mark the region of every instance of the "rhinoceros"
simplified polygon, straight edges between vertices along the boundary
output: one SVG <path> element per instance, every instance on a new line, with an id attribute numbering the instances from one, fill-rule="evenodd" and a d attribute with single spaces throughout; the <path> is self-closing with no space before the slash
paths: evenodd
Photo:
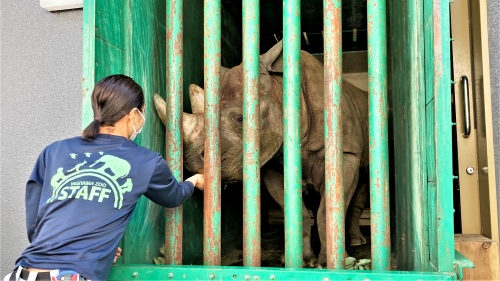
<path id="1" fill-rule="evenodd" d="M 310 240 L 311 226 L 308 210 L 302 203 L 303 227 L 303 248 L 304 266 L 308 267 L 323 266 L 326 262 L 326 245 L 325 170 L 324 117 L 324 66 L 320 61 L 305 51 L 301 51 L 301 60 L 302 78 L 300 102 L 301 108 L 300 118 L 301 132 L 302 178 L 303 188 L 313 188 L 322 195 L 316 218 L 321 245 L 321 249 L 317 260 L 312 249 Z M 368 169 L 368 94 L 343 80 L 341 102 L 343 134 L 343 152 L 346 222 L 347 244 L 352 245 L 366 244 L 366 241 L 359 228 L 359 218 L 367 201 Z M 281 41 L 260 57 L 259 95 L 260 101 L 260 153 L 261 175 L 264 184 L 272 197 L 284 209 L 283 142 L 283 66 L 282 43 Z M 243 174 L 243 64 L 221 71 L 220 102 L 220 127 L 221 173 L 222 181 L 242 181 Z M 204 139 L 204 90 L 193 84 L 189 88 L 193 114 L 183 113 L 183 131 L 184 163 L 187 169 L 195 173 L 203 173 Z M 165 102 L 156 94 L 155 104 L 161 119 L 165 123 Z"/>

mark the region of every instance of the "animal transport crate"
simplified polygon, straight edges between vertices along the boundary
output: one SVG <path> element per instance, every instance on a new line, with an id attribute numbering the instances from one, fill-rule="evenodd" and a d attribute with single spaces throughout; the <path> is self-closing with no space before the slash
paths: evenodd
<path id="1" fill-rule="evenodd" d="M 216 110 L 206 112 L 207 141 L 208 180 L 205 192 L 196 191 L 180 208 L 164 209 L 143 198 L 138 202 L 121 244 L 123 254 L 109 276 L 109 280 L 434 280 L 455 280 L 461 277 L 461 268 L 473 265 L 454 250 L 452 146 L 449 1 L 435 0 L 414 1 L 346 0 L 321 1 L 311 0 L 260 1 L 210 0 L 85 0 L 84 4 L 83 77 L 83 127 L 92 120 L 90 97 L 94 85 L 102 77 L 117 73 L 129 75 L 143 87 L 146 100 L 146 123 L 136 142 L 164 155 L 176 178 L 183 177 L 181 126 L 182 112 L 191 110 L 188 92 L 190 83 L 205 86 L 207 106 Z M 217 162 L 218 145 L 217 94 L 219 87 L 220 65 L 231 67 L 244 62 L 248 77 L 246 91 L 255 93 L 259 56 L 282 39 L 284 43 L 284 87 L 289 99 L 284 105 L 285 133 L 291 140 L 283 145 L 285 152 L 292 156 L 285 159 L 285 207 L 285 214 L 285 267 L 262 265 L 260 259 L 261 220 L 263 227 L 267 222 L 266 196 L 260 186 L 257 166 L 244 166 L 248 180 L 242 184 L 221 182 Z M 327 215 L 328 248 L 327 269 L 302 269 L 301 250 L 301 175 L 295 171 L 300 163 L 300 148 L 297 133 L 297 97 L 301 93 L 298 67 L 300 48 L 313 54 L 325 64 L 325 114 L 327 150 L 326 200 L 333 211 Z M 369 93 L 370 159 L 370 229 L 372 270 L 346 270 L 342 256 L 345 246 L 343 226 L 344 215 L 342 197 L 335 192 L 341 181 L 342 167 L 336 152 L 340 141 L 338 112 L 342 72 L 356 83 L 359 72 L 367 72 L 364 84 Z M 167 131 L 158 117 L 153 100 L 154 93 L 167 100 Z M 243 246 L 242 266 L 221 265 L 222 257 Z M 258 145 L 251 137 L 246 145 L 251 153 Z"/>

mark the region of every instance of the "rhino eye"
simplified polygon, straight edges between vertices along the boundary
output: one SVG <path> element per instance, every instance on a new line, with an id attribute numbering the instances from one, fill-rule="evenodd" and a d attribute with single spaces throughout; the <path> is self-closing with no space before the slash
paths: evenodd
<path id="1" fill-rule="evenodd" d="M 242 122 L 243 120 L 243 118 L 241 117 L 237 119 L 238 122 Z"/>

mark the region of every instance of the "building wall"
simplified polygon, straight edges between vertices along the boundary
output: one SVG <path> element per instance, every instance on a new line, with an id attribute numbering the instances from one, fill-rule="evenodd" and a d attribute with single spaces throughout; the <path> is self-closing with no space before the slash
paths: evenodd
<path id="1" fill-rule="evenodd" d="M 500 202 L 500 6 L 497 1 L 491 0 L 487 4 L 488 27 L 490 66 L 491 87 L 492 105 L 491 104 L 493 119 L 494 142 L 495 150 L 495 171 L 497 183 L 497 202 Z M 499 216 L 499 226 L 500 224 L 500 206 L 498 210 Z"/>
<path id="2" fill-rule="evenodd" d="M 0 5 L 1 13 L 1 57 L 0 72 L 1 76 L 0 155 L 0 198 L 1 202 L 0 219 L 0 276 L 8 273 L 23 250 L 28 244 L 25 227 L 24 204 L 25 184 L 30 174 L 36 159 L 43 148 L 52 142 L 63 138 L 79 135 L 81 131 L 82 39 L 82 9 L 51 13 L 41 8 L 37 0 L 31 1 L 2 1 Z"/>

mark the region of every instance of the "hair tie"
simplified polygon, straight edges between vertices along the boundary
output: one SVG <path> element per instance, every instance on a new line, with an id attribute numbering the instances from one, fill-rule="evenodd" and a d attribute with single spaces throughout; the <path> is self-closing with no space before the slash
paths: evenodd
<path id="1" fill-rule="evenodd" d="M 95 117 L 94 120 L 97 120 L 101 125 L 102 121 L 102 118 L 98 116 L 99 117 Z"/>

